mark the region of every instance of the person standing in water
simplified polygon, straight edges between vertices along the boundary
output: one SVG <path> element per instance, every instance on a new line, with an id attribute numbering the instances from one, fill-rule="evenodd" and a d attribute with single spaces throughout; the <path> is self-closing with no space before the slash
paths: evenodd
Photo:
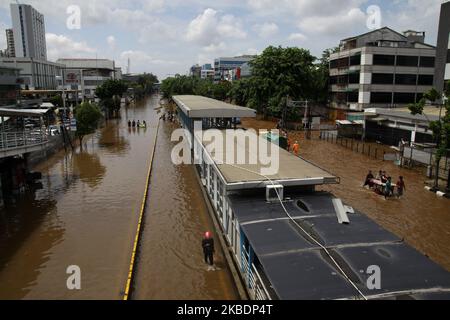
<path id="1" fill-rule="evenodd" d="M 204 256 L 205 263 L 209 263 L 210 267 L 214 265 L 214 258 L 213 256 L 215 251 L 214 246 L 214 240 L 212 237 L 211 232 L 207 231 L 209 232 L 206 232 L 202 241 L 202 245 Z"/>

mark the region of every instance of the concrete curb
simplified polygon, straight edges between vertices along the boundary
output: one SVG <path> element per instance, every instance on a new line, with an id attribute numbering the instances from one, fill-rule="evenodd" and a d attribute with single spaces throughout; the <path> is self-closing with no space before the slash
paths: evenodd
<path id="1" fill-rule="evenodd" d="M 213 223 L 217 233 L 217 234 L 221 236 L 218 237 L 220 242 L 221 248 L 226 260 L 235 283 L 239 296 L 241 300 L 249 300 L 249 296 L 243 281 L 238 270 L 238 267 L 235 262 L 230 252 L 231 250 L 228 246 L 225 239 L 225 235 L 218 221 L 208 195 L 207 195 L 202 183 L 198 171 L 194 166 L 195 175 L 198 183 L 201 189 L 203 197 L 205 201 L 208 211 Z"/>

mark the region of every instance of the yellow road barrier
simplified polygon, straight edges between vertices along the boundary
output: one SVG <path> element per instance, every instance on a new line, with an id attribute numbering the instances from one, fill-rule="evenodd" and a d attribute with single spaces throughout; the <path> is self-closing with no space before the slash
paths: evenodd
<path id="1" fill-rule="evenodd" d="M 146 203 L 149 191 L 150 180 L 153 162 L 155 152 L 156 148 L 157 140 L 159 129 L 160 122 L 158 120 L 154 142 L 154 145 L 151 152 L 150 161 L 146 182 L 144 194 L 141 206 L 137 229 L 134 242 L 133 247 L 130 264 L 123 300 L 127 301 L 130 297 L 131 289 L 133 278 L 135 271 L 135 265 L 138 247 L 141 236 L 142 227 L 143 219 L 145 212 Z"/>

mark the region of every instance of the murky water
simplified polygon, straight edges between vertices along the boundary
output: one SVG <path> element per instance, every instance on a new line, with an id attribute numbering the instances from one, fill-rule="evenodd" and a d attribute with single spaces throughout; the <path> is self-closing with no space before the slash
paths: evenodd
<path id="1" fill-rule="evenodd" d="M 343 199 L 352 206 L 365 213 L 380 224 L 435 261 L 450 271 L 450 200 L 443 198 L 439 198 L 434 194 L 423 189 L 427 178 L 418 170 L 411 170 L 399 167 L 390 162 L 384 162 L 354 152 L 341 146 L 320 140 L 314 134 L 312 140 L 304 140 L 304 133 L 292 133 L 291 138 L 300 140 L 300 156 L 312 161 L 330 171 L 341 178 L 341 183 L 337 185 L 324 187 L 323 189 L 332 192 L 337 196 Z M 372 192 L 361 187 L 369 169 L 375 173 L 384 169 L 393 179 L 395 184 L 399 176 L 404 176 L 407 190 L 403 198 L 386 200 Z M 276 124 L 266 121 L 247 119 L 242 122 L 244 126 L 259 129 L 274 129 Z"/>
<path id="2" fill-rule="evenodd" d="M 113 120 L 95 134 L 86 138 L 84 151 L 67 154 L 63 151 L 33 169 L 43 173 L 43 189 L 25 196 L 16 203 L 0 211 L 0 299 L 120 299 L 124 289 L 149 162 L 150 155 L 159 116 L 156 110 L 159 99 L 155 96 L 144 104 L 122 109 L 122 119 Z M 225 286 L 218 286 L 216 280 L 226 275 L 225 271 L 209 275 L 206 270 L 202 270 L 201 260 L 195 262 L 199 267 L 185 268 L 197 256 L 198 232 L 210 226 L 198 213 L 202 206 L 201 197 L 191 198 L 192 191 L 199 189 L 189 168 L 175 169 L 176 176 L 163 176 L 172 173 L 172 164 L 160 160 L 157 154 L 155 172 L 162 172 L 155 177 L 159 187 L 149 192 L 159 192 L 161 202 L 150 205 L 150 212 L 167 216 L 166 220 L 149 218 L 148 223 L 155 223 L 144 231 L 148 245 L 159 247 L 152 257 L 145 256 L 146 262 L 139 265 L 139 273 L 143 280 L 170 279 L 152 288 L 152 280 L 145 283 L 145 290 L 160 290 L 169 298 L 183 297 L 188 298 L 223 298 L 231 297 Z M 66 268 L 74 264 L 81 268 L 81 290 L 69 291 L 66 285 Z M 178 236 L 180 241 L 155 238 L 153 233 L 147 238 L 147 232 L 160 229 L 162 225 Z M 128 129 L 127 124 L 128 119 L 147 120 L 148 129 Z M 172 198 L 173 193 L 161 193 L 161 190 L 177 191 L 177 197 Z M 154 294 L 143 294 L 144 298 L 160 297 Z M 192 286 L 179 285 L 192 280 Z M 159 143 L 164 143 L 167 136 L 162 136 Z M 173 269 L 165 268 L 169 264 Z"/>
<path id="3" fill-rule="evenodd" d="M 173 144 L 168 142 L 174 125 L 168 122 L 161 122 L 157 145 L 145 220 L 145 226 L 142 238 L 133 298 L 140 299 L 221 299 L 239 299 L 234 284 L 221 251 L 217 237 L 216 241 L 215 270 L 211 271 L 203 260 L 201 242 L 204 232 L 209 230 L 214 231 L 193 166 L 176 166 L 172 164 L 170 156 Z"/>

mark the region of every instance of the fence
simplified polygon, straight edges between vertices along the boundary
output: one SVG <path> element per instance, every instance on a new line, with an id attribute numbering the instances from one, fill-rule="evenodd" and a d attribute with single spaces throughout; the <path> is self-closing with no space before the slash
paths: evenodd
<path id="1" fill-rule="evenodd" d="M 5 149 L 3 150 L 11 149 L 28 146 L 38 145 L 47 142 L 47 136 L 41 131 L 38 130 L 34 131 L 9 132 L 0 132 L 0 149 Z"/>
<path id="2" fill-rule="evenodd" d="M 435 149 L 427 148 L 426 149 L 415 146 L 416 147 L 411 147 L 405 146 L 402 155 L 401 160 L 402 158 L 401 164 L 411 167 L 415 165 L 423 165 L 429 167 L 429 171 L 427 175 L 431 177 L 436 170 L 436 160 L 434 156 Z M 439 173 L 440 178 L 447 180 L 448 178 L 450 167 L 450 158 L 446 157 L 443 157 L 440 162 Z"/>
<path id="3" fill-rule="evenodd" d="M 325 141 L 339 145 L 358 153 L 369 156 L 371 158 L 382 160 L 397 160 L 397 153 L 387 153 L 382 146 L 378 147 L 372 143 L 368 143 L 358 140 L 349 138 L 341 137 L 336 132 L 328 131 L 320 131 L 320 139 Z"/>

